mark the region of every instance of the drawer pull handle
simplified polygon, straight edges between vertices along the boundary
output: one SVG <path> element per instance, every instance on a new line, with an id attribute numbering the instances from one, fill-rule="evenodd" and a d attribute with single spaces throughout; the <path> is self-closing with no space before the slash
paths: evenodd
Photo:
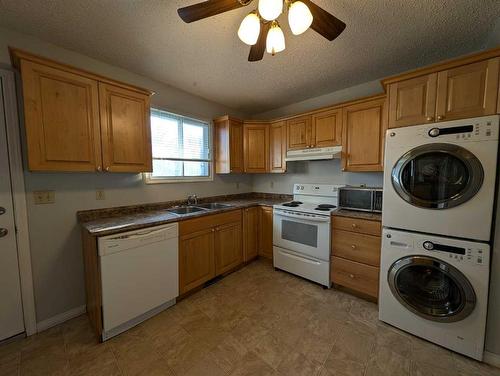
<path id="1" fill-rule="evenodd" d="M 353 223 L 352 226 L 352 228 L 357 228 L 358 227 L 357 224 Z"/>
<path id="2" fill-rule="evenodd" d="M 351 247 L 354 251 L 356 249 L 356 245 L 352 244 L 354 245 L 351 245 Z"/>
<path id="3" fill-rule="evenodd" d="M 353 274 L 349 274 L 349 277 L 352 279 L 356 278 L 355 277 L 355 275 Z"/>

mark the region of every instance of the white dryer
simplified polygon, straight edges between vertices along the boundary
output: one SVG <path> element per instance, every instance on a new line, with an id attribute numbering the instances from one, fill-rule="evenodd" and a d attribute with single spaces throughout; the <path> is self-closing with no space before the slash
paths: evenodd
<path id="1" fill-rule="evenodd" d="M 379 305 L 379 316 L 380 320 L 427 340 L 478 360 L 482 360 L 484 344 L 488 296 L 489 266 L 490 249 L 488 244 L 396 230 L 384 229 L 383 233 L 380 278 Z"/>
<path id="2" fill-rule="evenodd" d="M 495 185 L 499 127 L 499 115 L 414 126 L 388 130 L 386 140 L 382 224 L 386 227 L 485 241 L 490 241 Z"/>

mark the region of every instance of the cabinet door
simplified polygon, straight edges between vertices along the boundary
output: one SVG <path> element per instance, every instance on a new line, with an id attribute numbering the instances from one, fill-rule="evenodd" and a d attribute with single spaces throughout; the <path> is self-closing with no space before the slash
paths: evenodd
<path id="1" fill-rule="evenodd" d="M 244 133 L 243 128 L 243 124 L 234 120 L 230 120 L 229 124 L 230 148 L 229 146 L 230 152 L 229 158 L 230 162 L 230 173 L 244 173 L 244 164 L 243 141 Z"/>
<path id="2" fill-rule="evenodd" d="M 272 259 L 273 257 L 273 207 L 261 207 L 260 230 L 260 241 L 259 254 L 264 257 Z"/>
<path id="3" fill-rule="evenodd" d="M 180 293 L 184 293 L 192 289 L 201 285 L 216 276 L 215 267 L 214 242 L 214 229 L 208 229 L 180 237 L 179 246 L 179 279 Z"/>
<path id="4" fill-rule="evenodd" d="M 443 71 L 438 73 L 437 110 L 437 120 L 444 121 L 462 118 L 475 117 L 495 114 L 496 110 L 498 90 L 499 64 L 500 57 L 491 59 Z"/>
<path id="5" fill-rule="evenodd" d="M 342 159 L 343 171 L 383 171 L 383 156 L 385 131 L 387 127 L 385 99 L 377 99 L 345 107 L 343 111 Z"/>
<path id="6" fill-rule="evenodd" d="M 273 173 L 281 173 L 286 172 L 286 164 L 285 160 L 286 154 L 286 123 L 283 121 L 280 122 L 272 123 L 269 129 L 270 137 L 270 148 L 269 146 L 270 152 L 270 166 L 269 171 Z"/>
<path id="7" fill-rule="evenodd" d="M 389 128 L 394 128 L 426 123 L 435 121 L 436 98 L 437 78 L 437 74 L 433 73 L 428 75 L 390 84 L 388 88 L 389 108 Z"/>
<path id="8" fill-rule="evenodd" d="M 27 141 L 28 167 L 32 171 L 94 171 L 101 168 L 101 145 L 99 121 L 98 92 L 98 85 L 96 81 L 82 76 L 28 61 L 22 59 L 21 68 L 24 100 L 25 122 Z"/>
<path id="9" fill-rule="evenodd" d="M 301 117 L 295 118 L 287 121 L 287 150 L 302 149 L 308 148 L 311 143 L 311 116 L 303 116 Z"/>
<path id="10" fill-rule="evenodd" d="M 244 244 L 244 261 L 246 262 L 258 256 L 259 248 L 259 238 L 260 216 L 260 211 L 258 207 L 254 207 L 252 208 L 248 208 L 244 210 L 243 222 Z"/>
<path id="11" fill-rule="evenodd" d="M 269 144 L 269 128 L 268 124 L 244 124 L 244 158 L 245 172 L 250 173 L 264 173 L 268 172 Z"/>
<path id="12" fill-rule="evenodd" d="M 107 84 L 99 83 L 99 91 L 101 122 L 102 142 L 103 164 L 106 171 L 115 172 L 152 172 L 152 152 L 150 130 L 150 112 L 149 95 Z"/>
<path id="13" fill-rule="evenodd" d="M 215 235 L 215 253 L 216 275 L 220 275 L 240 265 L 243 261 L 243 254 L 241 232 L 241 222 L 230 223 L 216 228 Z"/>
<path id="14" fill-rule="evenodd" d="M 312 117 L 312 139 L 311 146 L 319 148 L 341 145 L 342 117 L 342 113 L 341 109 L 335 109 L 333 110 L 329 110 L 314 114 Z"/>

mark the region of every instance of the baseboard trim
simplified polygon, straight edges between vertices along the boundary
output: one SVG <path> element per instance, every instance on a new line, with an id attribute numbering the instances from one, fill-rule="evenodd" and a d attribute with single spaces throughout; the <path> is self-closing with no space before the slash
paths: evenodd
<path id="1" fill-rule="evenodd" d="M 77 307 L 57 315 L 50 318 L 37 323 L 37 332 L 41 332 L 62 323 L 85 313 L 86 311 L 86 305 L 81 306 Z"/>
<path id="2" fill-rule="evenodd" d="M 483 361 L 488 364 L 493 366 L 496 367 L 500 368 L 500 355 L 486 351 L 484 353 Z"/>

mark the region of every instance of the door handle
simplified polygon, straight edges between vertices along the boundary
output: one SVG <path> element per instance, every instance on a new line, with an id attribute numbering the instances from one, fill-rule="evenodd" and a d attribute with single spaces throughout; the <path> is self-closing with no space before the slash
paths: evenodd
<path id="1" fill-rule="evenodd" d="M 9 231 L 5 228 L 0 228 L 0 238 L 7 236 L 8 232 Z"/>

